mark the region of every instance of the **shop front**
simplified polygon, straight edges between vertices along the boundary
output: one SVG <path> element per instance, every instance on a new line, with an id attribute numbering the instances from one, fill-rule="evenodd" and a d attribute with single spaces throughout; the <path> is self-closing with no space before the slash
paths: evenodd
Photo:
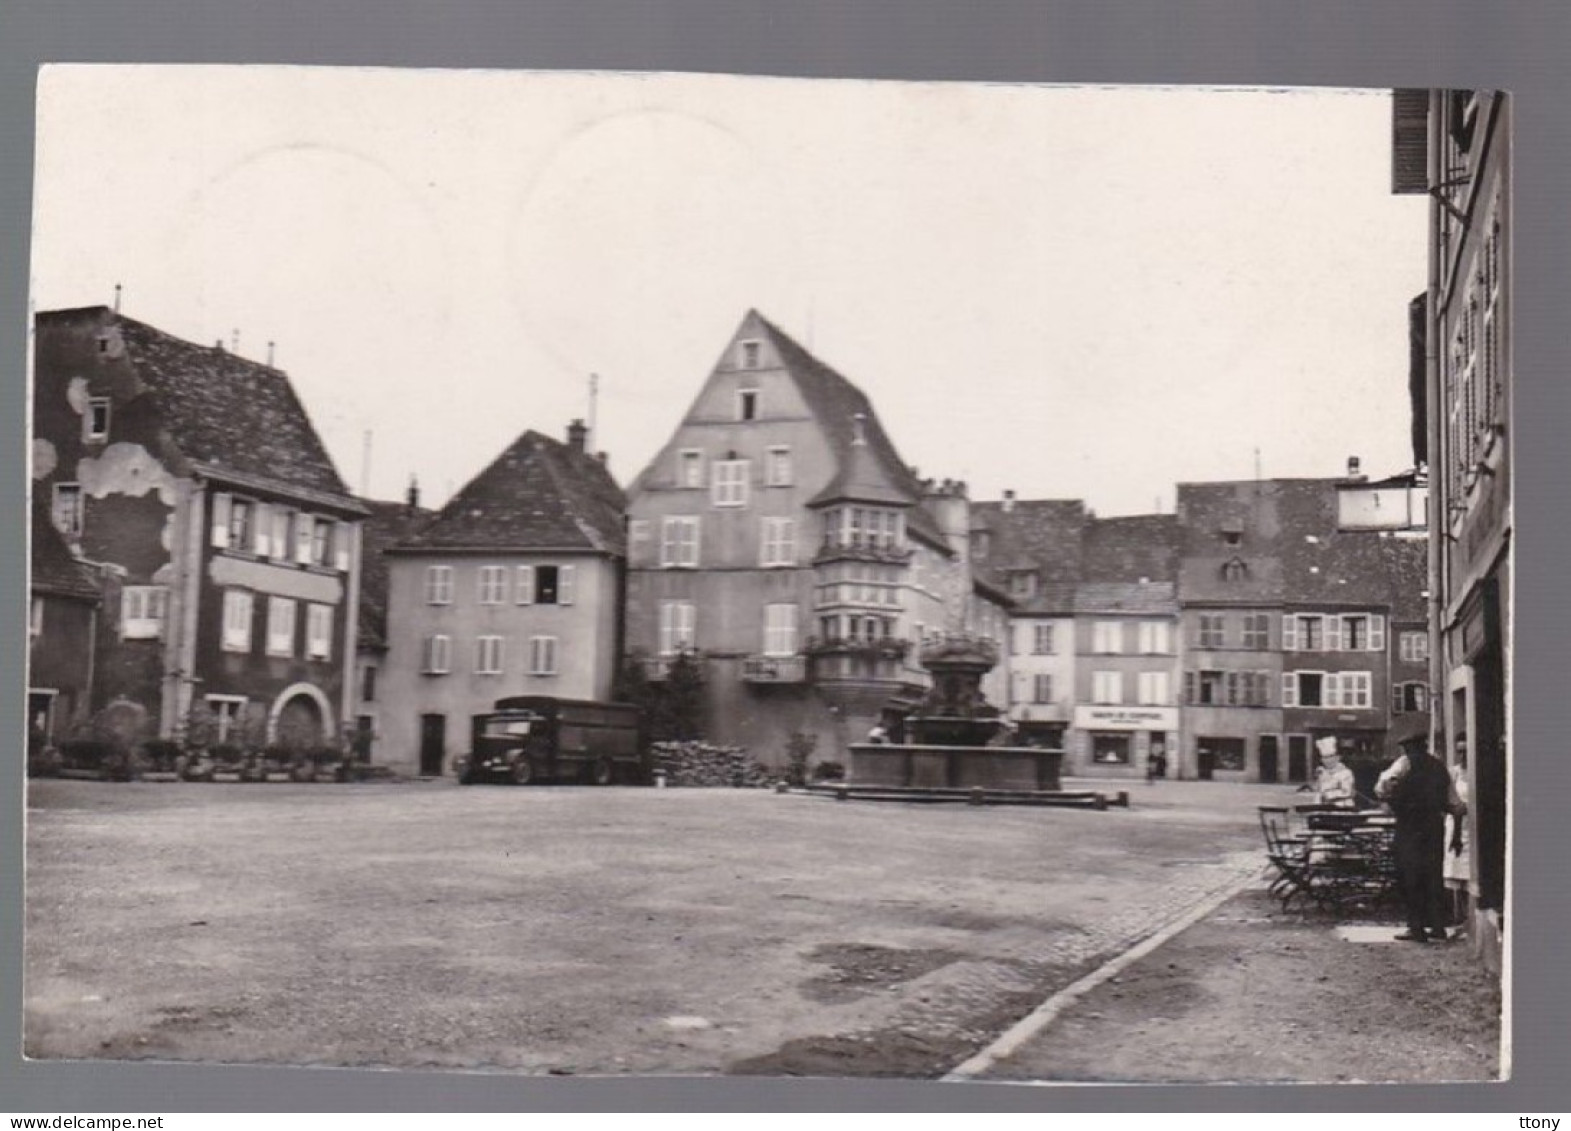
<path id="1" fill-rule="evenodd" d="M 1074 713 L 1074 730 L 1071 742 L 1075 772 L 1083 776 L 1143 778 L 1154 758 L 1159 766 L 1165 762 L 1171 775 L 1174 767 L 1169 753 L 1178 749 L 1178 709 L 1173 707 L 1078 706 Z"/>

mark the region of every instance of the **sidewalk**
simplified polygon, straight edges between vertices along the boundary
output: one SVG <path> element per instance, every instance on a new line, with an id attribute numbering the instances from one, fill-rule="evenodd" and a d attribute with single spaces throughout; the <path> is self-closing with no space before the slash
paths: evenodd
<path id="1" fill-rule="evenodd" d="M 1422 945 L 1393 941 L 1399 922 L 1342 921 L 1318 914 L 1283 913 L 1261 887 L 1251 887 L 1073 1001 L 1022 1045 L 973 1078 L 1003 1081 L 1160 1082 L 1433 1082 L 1491 1080 L 1500 1075 L 1500 997 L 1497 983 L 1470 954 L 1466 940 Z"/>

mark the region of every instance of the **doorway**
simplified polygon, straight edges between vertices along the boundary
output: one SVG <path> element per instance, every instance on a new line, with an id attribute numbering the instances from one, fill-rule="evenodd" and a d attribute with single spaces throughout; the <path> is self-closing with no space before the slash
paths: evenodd
<path id="1" fill-rule="evenodd" d="M 445 756 L 445 729 L 446 719 L 444 714 L 421 714 L 420 719 L 420 775 L 426 777 L 438 777 L 442 775 Z"/>
<path id="2" fill-rule="evenodd" d="M 1275 783 L 1279 781 L 1279 741 L 1277 735 L 1261 735 L 1259 739 L 1259 782 L 1264 783 Z"/>
<path id="3" fill-rule="evenodd" d="M 1303 783 L 1309 781 L 1309 739 L 1307 735 L 1297 734 L 1288 736 L 1288 781 L 1294 783 Z"/>

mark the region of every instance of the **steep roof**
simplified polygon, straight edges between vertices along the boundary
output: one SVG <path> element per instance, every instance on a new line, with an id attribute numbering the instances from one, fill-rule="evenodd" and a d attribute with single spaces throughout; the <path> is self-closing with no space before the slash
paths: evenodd
<path id="1" fill-rule="evenodd" d="M 1339 531 L 1337 517 L 1337 479 L 1276 479 L 1178 485 L 1182 551 L 1179 591 L 1186 601 L 1364 606 L 1389 604 L 1400 619 L 1422 620 L 1427 558 L 1426 541 L 1374 531 Z M 1233 560 L 1246 566 L 1243 578 L 1226 579 L 1222 567 Z"/>
<path id="2" fill-rule="evenodd" d="M 922 501 L 924 493 L 920 480 L 901 459 L 867 396 L 847 379 L 807 351 L 780 328 L 754 310 L 747 317 L 755 319 L 770 340 L 782 364 L 799 389 L 811 412 L 824 425 L 836 458 L 837 476 L 808 505 L 819 504 L 850 496 L 845 495 L 855 465 L 856 482 L 865 486 L 874 481 L 890 498 L 912 506 L 906 521 L 909 532 L 940 548 L 948 549 L 937 521 Z M 852 458 L 856 439 L 855 417 L 864 416 L 863 429 L 867 451 Z"/>
<path id="3" fill-rule="evenodd" d="M 99 599 L 100 591 L 92 572 L 72 554 L 64 538 L 50 520 L 47 505 L 36 499 L 31 508 L 30 591 L 37 593 L 93 601 Z"/>
<path id="4" fill-rule="evenodd" d="M 625 555 L 625 497 L 602 461 L 533 430 L 528 430 L 460 490 L 426 526 L 402 540 L 393 551 L 537 549 L 571 550 Z"/>
<path id="5" fill-rule="evenodd" d="M 387 643 L 386 631 L 388 588 L 388 569 L 384 554 L 389 548 L 414 535 L 436 515 L 434 511 L 407 503 L 361 499 L 369 514 L 361 524 L 361 556 L 358 646 L 362 648 L 384 648 Z"/>
<path id="6" fill-rule="evenodd" d="M 1079 579 L 1083 534 L 1089 520 L 1082 500 L 1021 500 L 1011 502 L 1007 511 L 1001 502 L 973 503 L 970 513 L 973 569 L 1007 592 L 1009 574 L 1020 571 L 1034 571 L 1039 579 L 1035 596 L 1015 598 L 1017 611 L 1023 613 L 1072 612 L 1074 583 Z"/>
<path id="7" fill-rule="evenodd" d="M 283 372 L 216 347 L 199 346 L 117 313 L 111 316 L 126 345 L 127 356 L 139 379 L 158 405 L 168 433 L 181 454 L 218 476 L 228 473 L 257 484 L 281 484 L 352 503 L 347 490 L 287 376 Z"/>
<path id="8" fill-rule="evenodd" d="M 1176 588 L 1171 581 L 1153 581 L 1142 584 L 1138 582 L 1083 582 L 1075 589 L 1075 612 L 1096 613 L 1126 613 L 1175 615 L 1178 611 Z"/>
<path id="9" fill-rule="evenodd" d="M 1081 575 L 1087 582 L 1137 582 L 1141 580 L 1175 582 L 1177 577 L 1179 531 L 1176 516 L 1156 514 L 1091 519 L 1085 526 L 1082 544 Z"/>

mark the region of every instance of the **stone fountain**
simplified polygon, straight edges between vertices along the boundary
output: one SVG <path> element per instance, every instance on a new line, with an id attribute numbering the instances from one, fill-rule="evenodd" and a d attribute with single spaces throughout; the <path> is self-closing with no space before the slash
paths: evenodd
<path id="1" fill-rule="evenodd" d="M 924 643 L 919 659 L 931 677 L 931 689 L 903 723 L 907 742 L 891 744 L 858 743 L 850 747 L 848 785 L 883 789 L 1059 792 L 1063 751 L 1006 744 L 1013 729 L 997 707 L 987 702 L 980 681 L 999 661 L 997 646 L 990 640 L 966 635 L 948 635 Z"/>

